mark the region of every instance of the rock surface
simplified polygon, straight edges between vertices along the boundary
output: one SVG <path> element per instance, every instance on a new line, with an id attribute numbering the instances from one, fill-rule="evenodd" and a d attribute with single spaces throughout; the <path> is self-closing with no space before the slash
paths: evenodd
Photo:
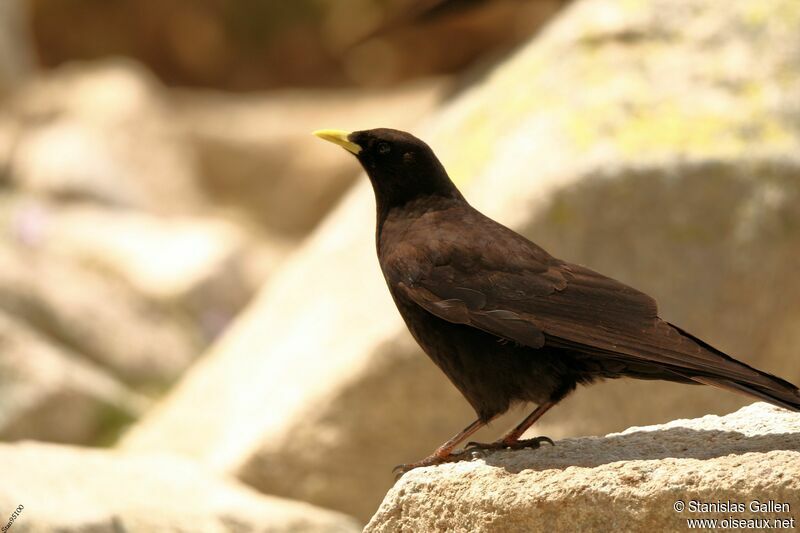
<path id="1" fill-rule="evenodd" d="M 72 261 L 124 284 L 141 297 L 166 306 L 171 305 L 181 309 L 198 327 L 198 334 L 207 339 L 213 338 L 245 304 L 261 282 L 263 278 L 251 279 L 249 263 L 255 244 L 240 227 L 220 219 L 194 216 L 160 216 L 147 213 L 94 207 L 73 207 L 42 204 L 20 202 L 14 218 L 21 224 L 33 213 L 33 234 L 26 244 L 43 249 L 56 261 Z M 266 263 L 260 270 L 268 270 Z"/>
<path id="2" fill-rule="evenodd" d="M 133 383 L 163 384 L 173 379 L 194 359 L 202 344 L 190 324 L 178 313 L 132 291 L 123 284 L 81 267 L 73 261 L 59 260 L 38 248 L 0 241 L 0 309 L 42 332 L 70 350 L 119 376 L 122 380 Z"/>
<path id="3" fill-rule="evenodd" d="M 148 72 L 131 62 L 117 60 L 73 64 L 20 83 L 0 104 L 0 311 L 32 335 L 16 338 L 18 362 L 24 353 L 39 353 L 41 343 L 57 354 L 68 353 L 70 365 L 91 368 L 116 384 L 149 395 L 161 394 L 229 324 L 294 242 L 275 239 L 210 205 L 199 182 L 195 149 L 165 89 Z M 13 386 L 6 397 L 14 406 L 0 424 L 0 433 L 8 438 L 33 438 L 85 444 L 109 444 L 110 434 L 104 430 L 92 435 L 90 429 L 131 420 L 139 412 L 107 410 L 104 416 L 99 402 L 83 390 L 73 393 L 65 380 L 57 380 L 40 367 L 41 374 L 29 379 L 27 391 L 42 388 L 29 398 Z M 28 351 L 23 348 L 23 339 L 37 339 Z M 12 1 L 0 11 L 21 6 Z M 20 362 L 21 372 L 31 370 Z"/>
<path id="4" fill-rule="evenodd" d="M 8 114 L 13 118 L 16 134 L 9 173 L 12 186 L 46 196 L 63 199 L 86 199 L 112 206 L 120 206 L 163 213 L 186 212 L 198 208 L 203 198 L 195 180 L 195 156 L 166 103 L 160 85 L 149 73 L 134 63 L 123 61 L 108 61 L 103 63 L 69 65 L 19 88 L 8 102 Z"/>
<path id="5" fill-rule="evenodd" d="M 800 380 L 800 368 L 789 357 L 796 352 L 800 301 L 796 246 L 800 224 L 800 72 L 795 68 L 800 46 L 800 4 L 792 0 L 742 0 L 721 11 L 712 0 L 586 0 L 573 3 L 541 36 L 458 95 L 416 133 L 428 141 L 473 204 L 487 214 L 527 234 L 557 256 L 589 266 L 645 290 L 661 301 L 661 315 L 750 363 L 794 381 Z M 421 457 L 472 420 L 466 404 L 411 342 L 387 293 L 373 253 L 373 195 L 364 179 L 263 289 L 247 312 L 158 408 L 127 436 L 125 447 L 182 452 L 239 477 L 263 491 L 307 500 L 364 517 L 377 505 L 376 497 L 391 484 L 391 466 Z M 556 437 L 581 433 L 602 434 L 621 427 L 732 409 L 747 400 L 719 390 L 662 383 L 619 381 L 580 391 L 546 416 L 537 431 Z"/>
<path id="6" fill-rule="evenodd" d="M 583 531 L 609 528 L 615 531 L 687 531 L 687 519 L 717 519 L 721 521 L 732 517 L 738 520 L 761 519 L 794 521 L 795 528 L 800 517 L 800 415 L 757 402 L 725 417 L 711 415 L 691 420 L 678 420 L 659 426 L 635 427 L 606 437 L 566 439 L 536 450 L 495 452 L 481 459 L 417 469 L 405 474 L 387 495 L 365 532 L 423 531 L 518 532 Z M 707 503 L 729 502 L 746 505 L 742 510 L 702 513 L 694 502 Z M 749 508 L 753 502 L 788 504 L 788 509 L 773 507 L 778 513 Z M 686 506 L 681 512 L 675 511 L 678 500 Z M 715 529 L 706 525 L 700 529 Z"/>
<path id="7" fill-rule="evenodd" d="M 44 337 L 21 322 L 0 311 L 0 440 L 32 439 L 77 443 L 89 443 L 113 440 L 123 425 L 138 417 L 147 406 L 147 402 L 98 367 L 86 361 L 64 347 Z"/>
<path id="8" fill-rule="evenodd" d="M 305 504 L 262 495 L 235 482 L 215 477 L 189 461 L 169 456 L 127 456 L 111 452 L 33 443 L 23 443 L 15 445 L 0 444 L 0 462 L 3 466 L 3 474 L 0 478 L 0 512 L 5 527 L 7 517 L 20 505 L 25 506 L 9 530 L 21 533 L 114 533 L 118 532 L 145 533 L 158 531 L 180 533 L 318 532 L 347 533 L 360 531 L 358 524 L 352 518 Z"/>

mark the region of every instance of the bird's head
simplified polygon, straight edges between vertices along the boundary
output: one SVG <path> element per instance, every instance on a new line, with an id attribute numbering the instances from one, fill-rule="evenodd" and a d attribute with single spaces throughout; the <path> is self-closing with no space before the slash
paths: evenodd
<path id="1" fill-rule="evenodd" d="M 338 130 L 320 130 L 313 132 L 316 136 L 339 145 L 355 155 L 370 178 L 379 205 L 388 208 L 402 204 L 419 196 L 430 195 L 461 197 L 459 193 L 430 147 L 424 142 L 410 134 L 399 130 L 382 128 L 350 132 Z"/>

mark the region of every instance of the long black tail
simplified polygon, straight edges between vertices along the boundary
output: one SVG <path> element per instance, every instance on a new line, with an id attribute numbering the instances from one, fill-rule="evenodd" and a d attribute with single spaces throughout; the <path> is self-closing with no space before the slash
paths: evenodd
<path id="1" fill-rule="evenodd" d="M 683 335 L 709 351 L 730 361 L 734 362 L 751 371 L 754 379 L 748 380 L 736 380 L 726 377 L 715 376 L 710 374 L 685 374 L 685 376 L 695 382 L 714 386 L 762 400 L 777 406 L 794 411 L 800 412 L 800 391 L 797 386 L 783 379 L 752 367 L 731 357 L 678 327 L 670 324 Z"/>

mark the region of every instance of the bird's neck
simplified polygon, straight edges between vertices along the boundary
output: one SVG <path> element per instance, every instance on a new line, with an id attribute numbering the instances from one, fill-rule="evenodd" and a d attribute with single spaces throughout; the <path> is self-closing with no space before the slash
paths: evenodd
<path id="1" fill-rule="evenodd" d="M 381 232 L 388 218 L 394 215 L 405 217 L 411 216 L 420 209 L 430 209 L 434 206 L 453 201 L 466 201 L 450 178 L 442 165 L 434 155 L 427 159 L 419 159 L 415 163 L 398 167 L 384 167 L 368 162 L 362 162 L 372 186 L 375 196 L 377 212 L 377 237 L 379 246 Z"/>
<path id="2" fill-rule="evenodd" d="M 428 199 L 446 199 L 465 200 L 461 194 L 437 160 L 434 172 L 412 169 L 401 174 L 383 173 L 375 175 L 368 169 L 367 173 L 374 191 L 376 201 L 378 225 L 380 225 L 393 210 L 404 209 L 408 206 L 416 206 L 428 203 Z"/>
<path id="3" fill-rule="evenodd" d="M 464 201 L 464 198 L 458 190 L 453 187 L 445 190 L 410 194 L 405 195 L 396 193 L 389 197 L 375 193 L 376 200 L 377 220 L 380 225 L 384 220 L 394 212 L 400 212 L 409 213 L 418 211 L 441 203 L 445 203 L 449 200 L 458 201 Z"/>
<path id="4" fill-rule="evenodd" d="M 404 226 L 410 225 L 428 212 L 451 208 L 454 205 L 466 205 L 466 201 L 457 188 L 453 187 L 445 193 L 437 193 L 417 194 L 403 202 L 382 202 L 380 198 L 376 193 L 376 204 L 377 208 L 376 219 L 376 243 L 379 255 L 385 242 L 384 235 L 384 230 L 388 229 L 393 232 L 403 234 L 405 230 Z"/>

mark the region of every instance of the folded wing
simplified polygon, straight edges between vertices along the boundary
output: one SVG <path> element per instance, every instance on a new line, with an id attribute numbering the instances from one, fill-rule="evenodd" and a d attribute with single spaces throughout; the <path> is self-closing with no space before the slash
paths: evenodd
<path id="1" fill-rule="evenodd" d="M 510 271 L 505 263 L 493 265 L 482 264 L 474 272 L 459 270 L 450 261 L 418 270 L 415 279 L 399 283 L 398 288 L 408 298 L 434 315 L 451 322 L 472 326 L 503 339 L 534 348 L 541 348 L 546 345 L 571 349 L 586 355 L 636 366 L 655 365 L 664 370 L 700 383 L 712 384 L 756 395 L 761 390 L 782 389 L 793 400 L 799 400 L 792 385 L 735 360 L 658 317 L 657 304 L 650 296 L 589 269 L 540 255 L 538 262 Z M 756 390 L 741 390 L 742 386 Z"/>

